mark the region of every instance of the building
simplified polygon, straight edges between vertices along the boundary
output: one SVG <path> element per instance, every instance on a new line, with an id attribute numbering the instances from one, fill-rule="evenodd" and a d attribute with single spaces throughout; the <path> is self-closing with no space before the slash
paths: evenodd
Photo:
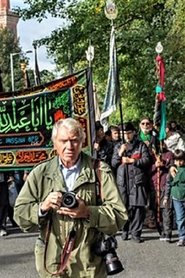
<path id="1" fill-rule="evenodd" d="M 10 1 L 8 0 L 0 0 L 0 28 L 7 28 L 12 31 L 15 35 L 17 38 L 17 26 L 19 18 L 15 13 L 11 11 L 10 6 Z"/>

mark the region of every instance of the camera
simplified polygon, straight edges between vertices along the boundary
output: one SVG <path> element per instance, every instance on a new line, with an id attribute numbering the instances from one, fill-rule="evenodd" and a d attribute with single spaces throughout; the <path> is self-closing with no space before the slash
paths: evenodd
<path id="1" fill-rule="evenodd" d="M 62 196 L 61 207 L 72 208 L 78 207 L 78 203 L 76 199 L 76 194 L 73 192 L 64 192 Z"/>
<path id="2" fill-rule="evenodd" d="M 95 246 L 93 247 L 96 254 L 97 255 L 102 257 L 105 263 L 107 274 L 108 275 L 113 275 L 119 273 L 124 270 L 124 269 L 119 259 L 115 250 L 117 247 L 117 241 L 114 236 L 111 236 L 104 239 L 103 238 L 96 242 Z"/>

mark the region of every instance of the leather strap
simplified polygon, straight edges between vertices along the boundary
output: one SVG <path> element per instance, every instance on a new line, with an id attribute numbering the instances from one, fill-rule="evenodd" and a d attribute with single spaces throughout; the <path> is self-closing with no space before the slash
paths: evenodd
<path id="1" fill-rule="evenodd" d="M 44 260 L 44 267 L 46 271 L 50 274 L 54 276 L 56 276 L 60 274 L 63 274 L 66 268 L 71 252 L 73 249 L 75 242 L 76 234 L 76 232 L 73 228 L 71 231 L 68 236 L 67 241 L 66 239 L 65 245 L 61 254 L 60 264 L 58 266 L 58 270 L 54 272 L 50 272 L 47 267 L 46 262 L 48 245 L 51 231 L 52 221 L 52 216 L 51 214 L 50 218 L 47 223 L 45 241 Z M 101 184 L 100 165 L 100 161 L 95 159 L 94 162 L 94 167 L 96 178 L 96 189 L 95 187 L 96 193 L 96 199 L 97 205 L 100 205 L 102 203 L 101 188 Z"/>
<path id="2" fill-rule="evenodd" d="M 95 186 L 96 200 L 96 204 L 97 206 L 102 204 L 102 198 L 101 183 L 101 177 L 100 164 L 100 160 L 95 159 L 93 162 L 94 172 L 95 170 L 96 181 Z"/>
<path id="3" fill-rule="evenodd" d="M 75 242 L 76 234 L 76 232 L 73 228 L 70 232 L 66 240 L 63 250 L 61 254 L 60 263 L 58 266 L 58 267 L 57 271 L 53 272 L 49 271 L 46 264 L 47 252 L 50 235 L 51 231 L 52 221 L 52 215 L 51 217 L 48 221 L 46 229 L 45 245 L 44 256 L 44 267 L 47 272 L 52 275 L 56 276 L 60 274 L 63 274 L 67 266 L 68 261 L 71 253 L 73 249 Z"/>

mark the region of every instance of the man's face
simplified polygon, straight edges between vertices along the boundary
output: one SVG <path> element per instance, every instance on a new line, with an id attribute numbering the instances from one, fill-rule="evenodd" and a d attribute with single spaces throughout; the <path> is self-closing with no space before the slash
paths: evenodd
<path id="1" fill-rule="evenodd" d="M 96 132 L 96 135 L 99 140 L 103 139 L 105 135 L 103 128 L 99 128 Z"/>
<path id="2" fill-rule="evenodd" d="M 151 125 L 148 119 L 143 119 L 140 123 L 140 128 L 144 134 L 145 134 L 149 133 L 151 129 Z"/>
<path id="3" fill-rule="evenodd" d="M 172 128 L 176 128 L 176 123 L 175 122 L 171 122 L 171 126 Z"/>
<path id="4" fill-rule="evenodd" d="M 176 166 L 181 167 L 179 166 L 184 166 L 185 165 L 185 161 L 182 159 L 175 160 L 177 159 L 174 160 Z"/>
<path id="5" fill-rule="evenodd" d="M 54 140 L 54 146 L 61 160 L 65 167 L 72 167 L 76 162 L 78 158 L 81 151 L 82 145 L 82 140 L 80 139 L 79 138 L 78 134 L 76 134 L 73 132 L 69 132 L 69 130 L 67 128 L 63 127 L 61 127 L 58 131 L 56 138 Z"/>
<path id="6" fill-rule="evenodd" d="M 112 140 L 117 141 L 119 139 L 120 135 L 119 131 L 117 130 L 112 130 L 111 133 Z"/>
<path id="7" fill-rule="evenodd" d="M 135 134 L 135 131 L 124 131 L 124 139 L 126 143 L 128 143 L 132 141 Z"/>

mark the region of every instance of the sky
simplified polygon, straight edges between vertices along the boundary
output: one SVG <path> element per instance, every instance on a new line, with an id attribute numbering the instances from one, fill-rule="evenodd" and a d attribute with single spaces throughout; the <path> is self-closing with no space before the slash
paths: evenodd
<path id="1" fill-rule="evenodd" d="M 40 23 L 35 20 L 37 19 L 33 19 L 25 21 L 19 19 L 19 22 L 17 26 L 17 30 L 18 36 L 20 40 L 20 45 L 24 53 L 25 52 L 29 50 L 30 50 L 34 51 L 32 45 L 33 41 L 44 37 L 49 35 L 50 34 L 52 30 L 56 29 L 57 27 L 61 25 L 61 19 L 53 18 L 49 18 L 44 20 Z M 37 49 L 37 53 L 39 68 L 41 70 L 46 69 L 51 71 L 55 69 L 55 65 L 51 58 L 47 58 L 46 48 L 42 46 Z M 24 7 L 23 0 L 10 0 L 10 5 L 12 10 L 16 6 L 20 7 Z M 29 67 L 33 69 L 34 67 L 34 53 L 30 53 L 26 55 L 30 59 L 29 62 Z"/>

